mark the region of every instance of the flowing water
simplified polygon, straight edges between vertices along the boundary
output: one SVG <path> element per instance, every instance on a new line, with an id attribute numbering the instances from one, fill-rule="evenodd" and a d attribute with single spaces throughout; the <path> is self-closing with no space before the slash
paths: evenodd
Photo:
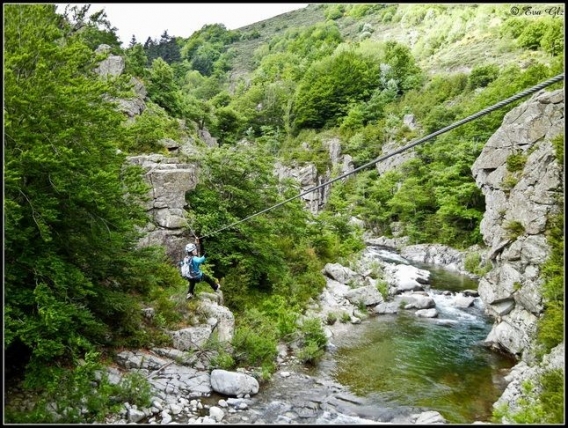
<path id="1" fill-rule="evenodd" d="M 480 344 L 491 330 L 492 320 L 485 315 L 479 297 L 468 309 L 460 309 L 452 306 L 453 295 L 443 291 L 459 292 L 466 289 L 477 290 L 477 283 L 468 277 L 452 273 L 436 267 L 411 263 L 416 266 L 431 271 L 429 295 L 435 300 L 440 319 L 450 320 L 450 325 L 438 325 L 434 320 L 416 317 L 413 310 L 401 310 L 398 314 L 377 316 L 367 320 L 358 327 L 358 334 L 339 344 L 337 350 L 332 357 L 334 363 L 325 363 L 321 368 L 337 381 L 349 388 L 352 393 L 362 398 L 366 404 L 382 407 L 418 407 L 439 411 L 449 423 L 471 423 L 475 421 L 489 421 L 492 413 L 492 404 L 499 398 L 505 387 L 503 374 L 516 363 L 510 359 L 492 352 Z"/>

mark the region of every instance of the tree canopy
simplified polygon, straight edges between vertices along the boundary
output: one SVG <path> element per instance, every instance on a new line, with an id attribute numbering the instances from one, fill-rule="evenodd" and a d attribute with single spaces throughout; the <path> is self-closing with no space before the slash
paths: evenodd
<path id="1" fill-rule="evenodd" d="M 116 85 L 105 79 L 98 79 L 93 71 L 97 64 L 94 52 L 79 36 L 68 33 L 69 24 L 56 13 L 54 5 L 6 5 L 4 53 L 5 183 L 5 344 L 8 359 L 13 357 L 36 368 L 56 358 L 70 361 L 93 347 L 108 344 L 121 335 L 136 335 L 139 312 L 129 294 L 139 292 L 149 285 L 140 279 L 148 269 L 145 265 L 149 258 L 135 253 L 136 225 L 144 225 L 147 220 L 138 200 L 145 190 L 139 173 L 125 166 L 125 157 L 117 151 L 117 143 L 121 140 L 123 116 L 108 99 L 117 93 Z M 15 356 L 9 351 L 23 347 L 26 351 Z"/>

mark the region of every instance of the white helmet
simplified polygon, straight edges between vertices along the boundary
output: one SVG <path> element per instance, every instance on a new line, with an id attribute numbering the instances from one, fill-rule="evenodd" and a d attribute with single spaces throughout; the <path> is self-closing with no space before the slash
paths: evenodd
<path id="1" fill-rule="evenodd" d="M 186 245 L 185 249 L 187 253 L 190 253 L 196 250 L 196 245 L 192 243 L 190 243 Z"/>

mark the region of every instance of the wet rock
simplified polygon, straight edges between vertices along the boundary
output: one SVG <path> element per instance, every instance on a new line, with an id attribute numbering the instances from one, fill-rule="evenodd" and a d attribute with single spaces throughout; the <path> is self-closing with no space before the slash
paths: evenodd
<path id="1" fill-rule="evenodd" d="M 424 309 L 416 311 L 415 314 L 417 317 L 426 318 L 436 318 L 438 315 L 438 311 L 434 308 L 430 308 L 432 309 Z"/>
<path id="2" fill-rule="evenodd" d="M 465 309 L 473 305 L 475 298 L 461 295 L 457 295 L 454 299 L 452 305 L 458 308 Z"/>

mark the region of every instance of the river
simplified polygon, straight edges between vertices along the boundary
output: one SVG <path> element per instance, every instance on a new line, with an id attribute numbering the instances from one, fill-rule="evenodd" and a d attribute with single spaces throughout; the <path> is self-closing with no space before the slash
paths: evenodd
<path id="1" fill-rule="evenodd" d="M 336 351 L 328 355 L 314 371 L 315 375 L 329 377 L 347 387 L 352 393 L 361 398 L 363 405 L 382 408 L 417 407 L 439 411 L 449 423 L 472 423 L 476 421 L 490 421 L 493 403 L 498 399 L 506 386 L 503 376 L 516 363 L 511 359 L 493 352 L 481 345 L 492 327 L 492 319 L 485 315 L 480 299 L 476 298 L 473 305 L 463 310 L 452 305 L 453 294 L 468 289 L 477 291 L 477 282 L 466 276 L 450 272 L 438 267 L 422 264 L 410 263 L 415 266 L 430 271 L 430 288 L 428 293 L 435 301 L 439 319 L 451 320 L 449 325 L 440 325 L 430 319 L 416 317 L 413 311 L 400 310 L 398 314 L 377 316 L 367 320 L 357 327 L 358 333 L 345 336 L 337 344 Z"/>

